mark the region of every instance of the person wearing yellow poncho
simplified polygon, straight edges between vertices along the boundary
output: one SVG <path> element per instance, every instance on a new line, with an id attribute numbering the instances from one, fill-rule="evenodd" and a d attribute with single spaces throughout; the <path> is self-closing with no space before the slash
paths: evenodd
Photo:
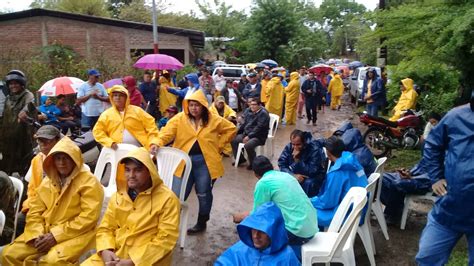
<path id="1" fill-rule="evenodd" d="M 157 169 L 150 156 L 149 152 L 143 148 L 138 148 L 129 152 L 119 163 L 125 168 L 125 174 L 117 177 L 117 192 L 113 194 L 97 231 L 96 240 L 96 247 L 97 253 L 81 264 L 82 266 L 97 265 L 116 265 L 110 263 L 118 260 L 125 265 L 171 265 L 173 249 L 178 238 L 180 215 L 180 205 L 179 201 L 172 191 L 165 185 L 158 174 Z"/>
<path id="2" fill-rule="evenodd" d="M 331 99 L 330 106 L 332 110 L 340 109 L 341 105 L 341 97 L 344 91 L 344 86 L 339 70 L 336 70 L 330 82 L 328 87 L 328 91 L 331 95 Z"/>
<path id="3" fill-rule="evenodd" d="M 285 114 L 287 125 L 294 125 L 296 122 L 296 110 L 300 91 L 300 87 L 299 76 L 298 72 L 292 72 L 290 75 L 290 81 L 288 85 L 285 89 L 286 95 L 285 102 L 286 100 L 285 107 Z"/>
<path id="4" fill-rule="evenodd" d="M 159 79 L 160 88 L 159 91 L 159 109 L 160 113 L 164 116 L 167 108 L 172 105 L 176 105 L 177 97 L 177 96 L 169 92 L 168 93 L 168 88 L 176 87 L 176 86 L 171 79 L 170 76 L 169 72 L 164 71 L 162 75 Z"/>
<path id="5" fill-rule="evenodd" d="M 263 79 L 261 81 L 261 86 L 260 101 L 264 106 L 267 101 L 267 98 L 266 89 L 272 77 L 272 76 L 271 72 L 267 71 L 265 71 L 263 75 Z"/>
<path id="6" fill-rule="evenodd" d="M 236 118 L 237 117 L 236 112 L 225 103 L 225 99 L 224 96 L 218 96 L 215 101 L 211 106 L 209 109 L 210 112 L 216 115 L 218 115 L 234 123 L 235 124 L 237 123 Z M 224 148 L 223 152 L 225 156 L 229 156 L 232 155 L 232 148 L 230 143 L 227 143 Z"/>
<path id="7" fill-rule="evenodd" d="M 281 75 L 277 74 L 275 74 L 272 78 L 268 84 L 266 89 L 265 92 L 267 96 L 267 101 L 265 105 L 265 107 L 269 113 L 275 114 L 279 116 L 281 121 L 282 116 L 283 104 L 284 90 L 283 86 L 281 82 Z"/>
<path id="8" fill-rule="evenodd" d="M 41 184 L 36 190 L 36 196 L 30 201 L 25 230 L 14 242 L 3 249 L 1 260 L 2 265 L 68 265 L 77 264 L 80 256 L 92 247 L 101 210 L 104 195 L 102 186 L 94 175 L 84 166 L 81 151 L 77 145 L 67 137 L 63 137 L 54 147 L 47 156 L 43 164 L 43 168 L 47 176 L 43 180 Z"/>
<path id="9" fill-rule="evenodd" d="M 400 88 L 402 92 L 397 104 L 393 109 L 394 113 L 392 117 L 388 120 L 392 121 L 396 121 L 401 117 L 402 113 L 404 110 L 413 109 L 416 107 L 416 100 L 418 96 L 418 94 L 414 89 L 414 82 L 413 80 L 409 78 L 404 78 L 400 83 Z"/>

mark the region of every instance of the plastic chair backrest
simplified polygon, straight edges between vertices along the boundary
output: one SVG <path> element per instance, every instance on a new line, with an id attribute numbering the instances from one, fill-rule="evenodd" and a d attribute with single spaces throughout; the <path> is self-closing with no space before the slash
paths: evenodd
<path id="1" fill-rule="evenodd" d="M 2 235 L 5 224 L 5 213 L 4 215 L 3 211 L 0 210 L 0 236 Z"/>
<path id="2" fill-rule="evenodd" d="M 366 186 L 366 190 L 369 195 L 367 213 L 366 211 L 365 220 L 366 222 L 369 218 L 370 220 L 370 211 L 372 208 L 372 204 L 375 196 L 376 186 L 380 178 L 380 174 L 378 173 L 373 173 L 369 176 L 368 180 L 369 184 Z"/>
<path id="3" fill-rule="evenodd" d="M 387 161 L 387 157 L 382 157 L 377 160 L 377 166 L 374 172 L 380 174 L 380 177 L 377 186 L 377 191 L 375 195 L 376 196 L 376 200 L 379 201 L 380 199 L 382 185 L 384 169 L 385 165 Z"/>
<path id="4" fill-rule="evenodd" d="M 23 182 L 17 178 L 11 176 L 8 178 L 10 178 L 12 182 L 15 189 L 19 196 L 15 204 L 15 208 L 14 210 L 15 212 L 14 229 L 12 237 L 12 241 L 15 239 L 16 235 L 15 235 L 17 223 L 18 214 L 20 210 L 20 206 L 21 200 L 23 194 L 24 186 Z"/>
<path id="5" fill-rule="evenodd" d="M 184 194 L 187 183 L 192 167 L 192 163 L 190 158 L 188 154 L 178 149 L 170 147 L 163 147 L 158 150 L 157 157 L 157 166 L 160 177 L 168 188 L 172 189 L 173 179 L 174 174 L 176 170 L 182 161 L 186 162 L 185 163 L 185 169 L 183 173 L 181 186 L 180 193 L 180 200 L 184 201 L 185 192 Z"/>
<path id="6" fill-rule="evenodd" d="M 276 133 L 279 123 L 280 117 L 278 115 L 270 113 L 269 116 L 270 116 L 269 133 L 268 135 L 272 137 L 274 137 Z"/>
<path id="7" fill-rule="evenodd" d="M 327 162 L 327 166 L 326 173 L 329 172 L 329 169 L 331 165 L 331 162 L 328 157 L 326 148 L 324 147 L 323 146 L 323 151 L 328 163 Z"/>
<path id="8" fill-rule="evenodd" d="M 327 232 L 333 232 L 338 233 L 337 239 L 329 256 L 331 258 L 334 256 L 335 252 L 342 250 L 343 246 L 352 235 L 352 240 L 354 240 L 355 233 L 357 228 L 360 214 L 367 201 L 367 192 L 365 188 L 359 187 L 352 187 L 347 193 L 337 209 L 337 210 L 332 220 Z"/>
<path id="9" fill-rule="evenodd" d="M 102 149 L 98 159 L 94 174 L 99 181 L 103 181 L 102 180 L 106 166 L 109 162 L 111 165 L 111 170 L 110 179 L 106 187 L 106 191 L 105 196 L 110 196 L 112 190 L 116 192 L 116 184 L 117 166 L 119 161 L 123 158 L 131 151 L 138 148 L 137 146 L 131 144 L 127 144 L 121 143 L 123 144 L 118 144 L 118 150 L 113 150 L 112 148 L 104 147 Z"/>

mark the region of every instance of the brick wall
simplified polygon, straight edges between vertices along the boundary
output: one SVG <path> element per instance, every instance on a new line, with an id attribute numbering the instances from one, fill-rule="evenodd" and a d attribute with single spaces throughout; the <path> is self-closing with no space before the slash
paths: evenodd
<path id="1" fill-rule="evenodd" d="M 3 43 L 0 47 L 0 53 L 4 54 L 13 51 L 17 52 L 21 50 L 23 54 L 38 54 L 41 46 L 52 44 L 56 41 L 62 44 L 70 46 L 83 57 L 90 57 L 102 53 L 112 60 L 116 59 L 120 61 L 130 59 L 130 51 L 134 49 L 152 49 L 152 45 L 153 39 L 151 31 L 138 30 L 85 22 L 66 19 L 42 16 L 44 17 L 38 17 L 26 18 L 0 22 L 0 39 Z M 194 54 L 188 38 L 184 36 L 180 36 L 160 33 L 159 36 L 159 46 L 163 49 L 180 49 L 184 50 L 185 58 L 185 63 L 189 63 L 190 55 Z"/>

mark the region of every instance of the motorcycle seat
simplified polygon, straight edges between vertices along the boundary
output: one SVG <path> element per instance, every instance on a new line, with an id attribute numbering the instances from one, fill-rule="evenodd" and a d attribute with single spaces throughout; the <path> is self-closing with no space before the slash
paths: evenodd
<path id="1" fill-rule="evenodd" d="M 391 127 L 397 127 L 399 123 L 391 121 L 383 118 L 382 117 L 378 117 L 370 116 L 369 114 L 369 117 L 373 120 L 383 123 Z"/>

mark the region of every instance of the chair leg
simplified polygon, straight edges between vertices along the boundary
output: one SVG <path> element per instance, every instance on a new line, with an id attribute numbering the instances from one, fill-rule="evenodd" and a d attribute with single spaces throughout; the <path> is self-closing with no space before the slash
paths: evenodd
<path id="1" fill-rule="evenodd" d="M 400 228 L 401 230 L 405 230 L 407 218 L 408 218 L 408 213 L 410 202 L 411 201 L 409 196 L 406 196 L 404 200 L 404 205 L 401 220 L 400 224 Z"/>
<path id="2" fill-rule="evenodd" d="M 181 207 L 181 215 L 182 219 L 181 220 L 179 234 L 179 238 L 180 248 L 183 249 L 185 245 L 185 238 L 187 234 L 187 230 L 188 214 L 188 207 L 186 204 L 182 204 Z"/>
<path id="3" fill-rule="evenodd" d="M 372 210 L 374 213 L 381 228 L 383 233 L 386 240 L 389 240 L 387 225 L 383 212 L 381 204 L 379 201 L 375 201 L 372 206 Z"/>
<path id="4" fill-rule="evenodd" d="M 240 158 L 243 148 L 244 147 L 239 144 L 238 149 L 235 160 L 234 167 L 236 168 L 238 167 L 238 163 L 240 160 Z"/>
<path id="5" fill-rule="evenodd" d="M 340 262 L 344 265 L 346 265 L 351 266 L 356 265 L 355 256 L 353 248 L 352 247 L 348 249 L 343 251 L 340 258 Z"/>
<path id="6" fill-rule="evenodd" d="M 374 249 L 372 245 L 371 236 L 370 238 L 369 224 L 365 223 L 357 228 L 357 232 L 363 243 L 367 255 L 370 262 L 371 266 L 375 266 Z"/>

